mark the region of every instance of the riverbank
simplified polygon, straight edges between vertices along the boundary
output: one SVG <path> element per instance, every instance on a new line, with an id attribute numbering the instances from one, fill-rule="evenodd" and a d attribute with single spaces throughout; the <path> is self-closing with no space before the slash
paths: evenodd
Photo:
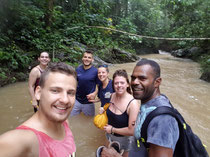
<path id="1" fill-rule="evenodd" d="M 121 49 L 115 48 L 107 49 L 109 48 L 105 49 L 97 50 L 94 55 L 94 64 L 97 68 L 97 65 L 106 64 L 114 64 L 125 63 L 134 62 L 140 59 L 136 54 Z M 31 60 L 31 64 L 27 64 L 22 68 L 18 71 L 13 69 L 13 70 L 8 67 L 0 67 L 0 87 L 17 82 L 27 81 L 30 72 L 33 67 L 39 64 L 37 60 L 38 59 Z M 77 56 L 72 57 L 67 51 L 58 53 L 55 56 L 54 54 L 52 59 L 52 54 L 50 54 L 52 62 L 58 62 L 58 61 L 67 63 L 73 66 L 73 67 L 77 67 L 81 62 L 81 58 L 83 53 L 87 48 L 88 47 L 79 43 L 75 43 L 74 48 L 77 49 Z M 18 63 L 16 64 L 20 64 L 22 63 Z M 25 66 L 29 65 L 28 66 L 28 67 Z"/>
<path id="2" fill-rule="evenodd" d="M 135 53 L 130 53 L 123 50 L 115 49 L 111 50 L 107 50 L 103 52 L 96 54 L 95 59 L 95 67 L 99 64 L 115 64 L 132 62 L 136 61 L 141 58 L 134 54 Z M 27 68 L 23 68 L 22 71 L 10 71 L 7 69 L 5 67 L 3 72 L 1 67 L 0 69 L 0 87 L 17 82 L 21 82 L 29 80 L 28 79 L 29 73 L 32 67 L 33 67 L 39 63 L 37 61 L 33 61 L 31 65 Z M 188 58 L 194 61 L 199 63 L 201 68 L 200 70 L 201 72 L 200 79 L 205 81 L 210 82 L 210 55 L 206 54 L 197 53 L 193 55 L 187 55 L 189 56 L 184 55 L 178 51 L 171 52 L 171 54 L 176 57 L 183 58 Z M 77 63 L 68 63 L 75 67 L 81 64 L 77 59 Z M 59 55 L 57 59 L 57 60 L 61 60 L 67 63 L 68 59 L 64 60 L 62 57 L 64 55 L 61 55 L 59 59 Z"/>
<path id="3" fill-rule="evenodd" d="M 199 47 L 194 47 L 187 49 L 188 48 L 182 49 L 180 49 L 173 51 L 170 52 L 172 56 L 183 58 L 187 58 L 199 63 L 201 67 L 201 73 L 200 79 L 204 80 L 205 81 L 210 82 L 210 48 L 208 47 L 204 49 Z"/>

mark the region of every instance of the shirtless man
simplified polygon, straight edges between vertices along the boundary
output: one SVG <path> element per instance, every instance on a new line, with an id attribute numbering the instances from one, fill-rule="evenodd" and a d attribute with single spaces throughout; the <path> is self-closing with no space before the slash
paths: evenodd
<path id="1" fill-rule="evenodd" d="M 48 52 L 42 52 L 38 58 L 38 60 L 40 63 L 40 64 L 33 68 L 30 73 L 29 75 L 29 79 L 28 86 L 30 95 L 32 100 L 31 103 L 32 101 L 32 105 L 34 108 L 34 112 L 36 112 L 38 107 L 38 102 L 35 98 L 34 92 L 36 87 L 39 85 L 39 82 L 41 74 L 46 68 L 48 64 L 50 61 L 49 55 Z"/>
<path id="2" fill-rule="evenodd" d="M 14 130 L 9 131 L 0 136 L 0 157 L 51 157 L 49 156 L 58 157 L 74 157 L 76 149 L 74 138 L 70 129 L 67 119 L 72 109 L 75 102 L 76 91 L 77 85 L 76 73 L 74 69 L 70 66 L 64 63 L 56 63 L 49 66 L 43 73 L 40 80 L 40 85 L 36 87 L 35 93 L 35 97 L 39 102 L 39 110 L 30 118 Z"/>

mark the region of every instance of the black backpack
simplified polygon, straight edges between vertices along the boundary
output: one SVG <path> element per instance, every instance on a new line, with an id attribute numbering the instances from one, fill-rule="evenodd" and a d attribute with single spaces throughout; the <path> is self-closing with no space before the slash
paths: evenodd
<path id="1" fill-rule="evenodd" d="M 147 128 L 151 120 L 156 116 L 164 114 L 168 114 L 176 118 L 179 128 L 179 138 L 176 145 L 173 157 L 209 157 L 207 152 L 204 146 L 198 136 L 193 133 L 191 128 L 190 127 L 185 121 L 181 114 L 174 108 L 173 107 L 161 106 L 162 107 L 158 107 L 150 113 L 149 114 L 146 118 L 143 124 L 141 129 L 141 133 L 142 141 L 147 148 L 148 148 L 149 144 L 145 142 L 147 139 Z"/>

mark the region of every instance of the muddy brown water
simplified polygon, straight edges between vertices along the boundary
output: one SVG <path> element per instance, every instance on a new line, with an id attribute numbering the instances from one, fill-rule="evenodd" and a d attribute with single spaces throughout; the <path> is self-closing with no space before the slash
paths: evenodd
<path id="1" fill-rule="evenodd" d="M 173 57 L 167 54 L 153 54 L 151 55 L 145 55 L 140 57 L 148 58 L 152 59 L 156 61 L 160 64 L 162 71 L 162 77 L 163 79 L 161 87 L 161 92 L 167 95 L 173 104 L 182 114 L 187 122 L 189 123 L 195 133 L 200 137 L 202 141 L 207 147 L 207 150 L 210 154 L 210 87 L 210 83 L 208 83 L 199 79 L 201 74 L 199 64 L 187 59 L 182 59 Z M 0 113 L 0 134 L 8 130 L 12 129 L 16 127 L 31 116 L 33 112 L 32 106 L 30 104 L 30 98 L 27 86 L 27 82 L 22 82 L 13 84 L 0 88 L 0 104 L 1 108 Z M 104 132 L 96 128 L 93 124 L 93 118 L 87 117 L 83 115 L 79 115 L 74 117 L 70 118 L 70 126 L 74 135 L 76 143 L 77 149 L 77 157 L 82 157 L 86 156 L 91 157 L 95 157 L 95 151 L 97 147 L 104 144 L 105 137 Z M 115 70 L 123 68 L 127 70 L 128 74 L 131 75 L 133 68 L 136 63 L 128 63 L 124 64 L 117 64 L 110 67 L 110 78 Z M 99 104 L 96 104 L 96 112 L 98 112 Z"/>

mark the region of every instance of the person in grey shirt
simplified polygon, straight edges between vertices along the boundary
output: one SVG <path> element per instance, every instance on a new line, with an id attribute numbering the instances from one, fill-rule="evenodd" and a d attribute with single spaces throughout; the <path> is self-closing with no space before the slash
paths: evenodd
<path id="1" fill-rule="evenodd" d="M 141 59 L 136 65 L 131 76 L 131 85 L 133 93 L 134 98 L 142 101 L 141 102 L 140 113 L 136 121 L 134 135 L 136 141 L 133 141 L 132 148 L 129 152 L 129 157 L 158 157 L 162 156 L 167 157 L 172 157 L 179 137 L 179 129 L 178 124 L 175 118 L 169 115 L 160 115 L 154 118 L 150 123 L 147 130 L 147 143 L 149 143 L 149 150 L 145 149 L 145 148 L 141 142 L 135 142 L 141 138 L 141 127 L 146 117 L 149 113 L 155 109 L 160 106 L 170 106 L 169 99 L 165 95 L 161 94 L 159 87 L 162 80 L 160 76 L 160 66 L 154 61 L 145 59 Z M 121 157 L 113 148 L 104 148 L 101 154 L 102 157 Z"/>

